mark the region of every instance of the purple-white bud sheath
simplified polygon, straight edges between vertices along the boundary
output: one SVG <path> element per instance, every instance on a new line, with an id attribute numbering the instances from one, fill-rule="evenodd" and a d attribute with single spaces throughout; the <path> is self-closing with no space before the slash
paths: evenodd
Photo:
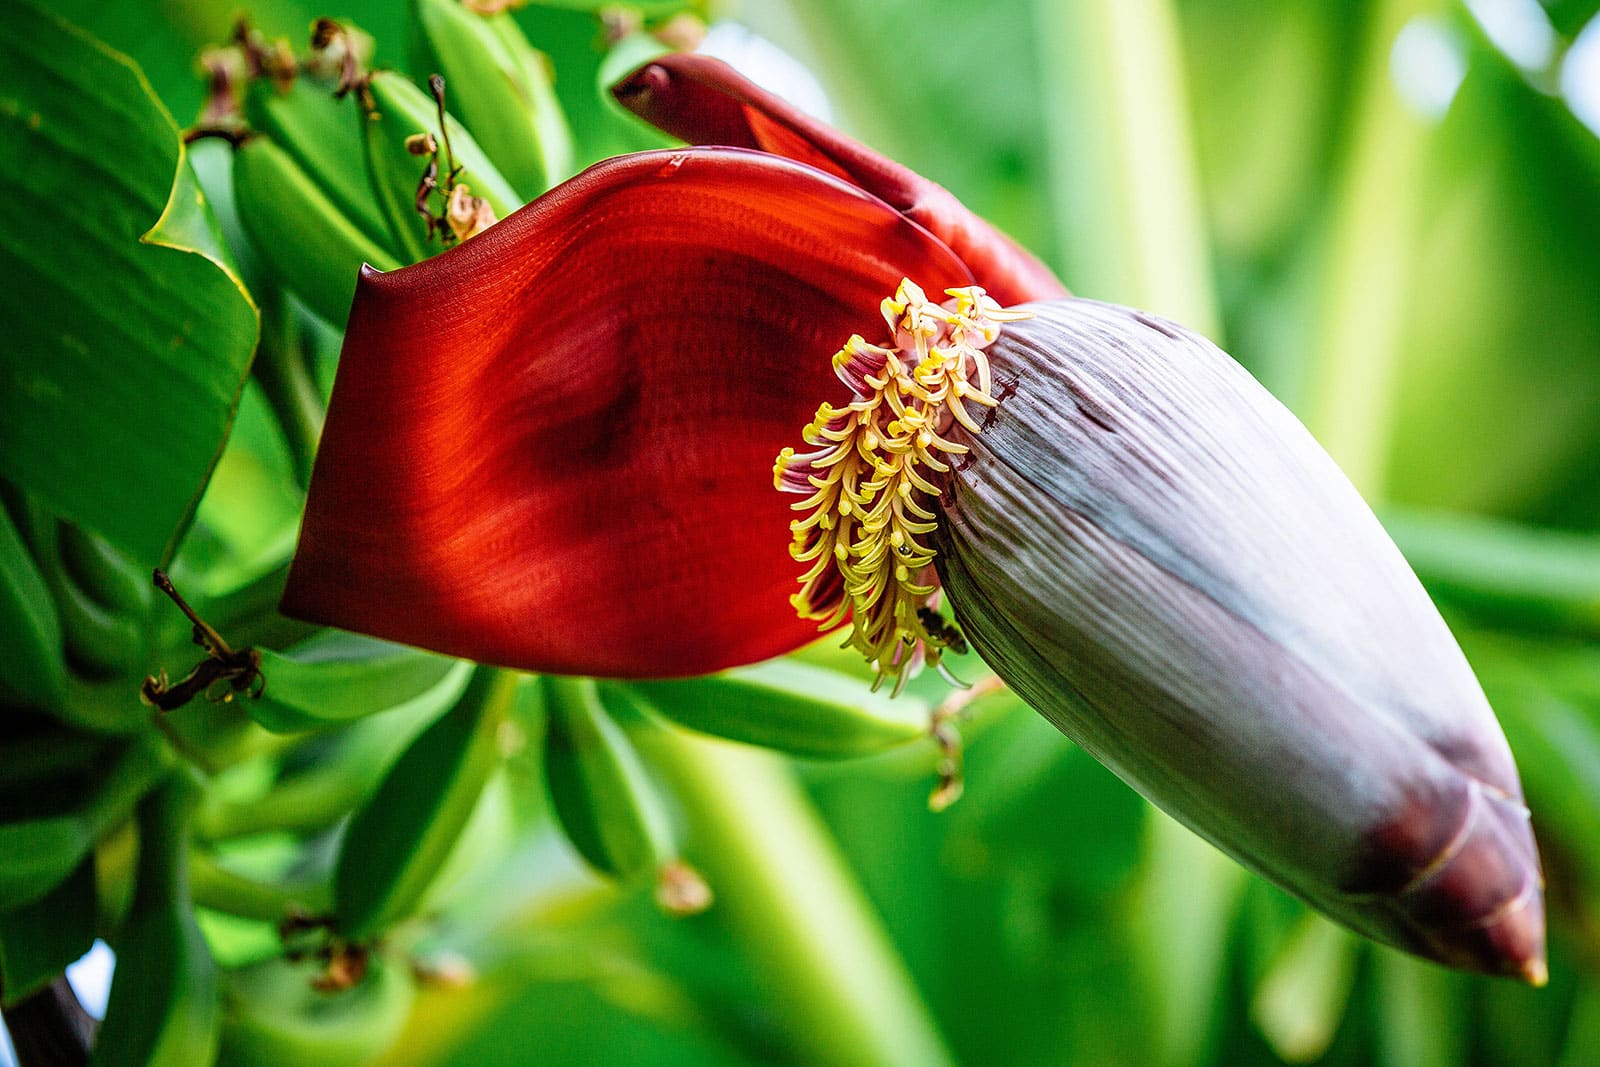
<path id="1" fill-rule="evenodd" d="M 1151 315 L 1071 298 L 1024 306 L 1034 317 L 1010 324 L 988 353 L 999 404 L 978 434 L 955 427 L 950 436 L 972 450 L 955 462 L 935 539 L 938 572 L 968 639 L 1024 699 L 1148 798 L 1229 854 L 1345 924 L 1377 940 L 1453 966 L 1544 981 L 1543 879 L 1517 772 L 1501 730 L 1457 644 L 1410 569 L 1355 489 L 1297 420 L 1233 360 L 1202 337 Z"/>

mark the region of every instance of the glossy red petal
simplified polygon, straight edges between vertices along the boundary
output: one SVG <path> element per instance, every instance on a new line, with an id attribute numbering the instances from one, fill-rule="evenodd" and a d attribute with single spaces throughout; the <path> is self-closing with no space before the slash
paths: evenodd
<path id="1" fill-rule="evenodd" d="M 942 187 L 838 132 L 749 81 L 725 63 L 707 56 L 680 53 L 661 56 L 620 82 L 612 91 L 623 105 L 668 133 L 695 144 L 716 144 L 758 149 L 801 161 L 849 180 L 899 210 L 934 234 L 967 262 L 978 282 L 1005 305 L 1065 296 L 1068 292 L 1048 267 L 964 206 Z"/>
<path id="2" fill-rule="evenodd" d="M 772 462 L 826 398 L 843 402 L 829 359 L 852 332 L 881 332 L 878 304 L 906 274 L 933 288 L 972 283 L 962 261 L 930 235 L 860 189 L 788 160 L 734 149 L 696 149 L 619 157 L 600 164 L 457 248 L 403 271 L 365 273 L 358 288 L 283 610 L 289 614 L 490 663 L 540 670 L 618 676 L 670 676 L 704 672 L 783 653 L 816 635 L 788 604 L 800 569 L 788 556 L 790 500 L 772 489 Z"/>

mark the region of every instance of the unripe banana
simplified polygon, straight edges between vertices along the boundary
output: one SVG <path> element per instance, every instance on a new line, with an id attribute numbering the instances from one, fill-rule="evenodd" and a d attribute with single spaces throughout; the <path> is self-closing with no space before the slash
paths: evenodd
<path id="1" fill-rule="evenodd" d="M 441 132 L 436 102 L 401 74 L 382 70 L 371 75 L 366 90 L 374 109 L 367 115 L 363 128 L 369 179 L 403 257 L 417 262 L 441 250 L 441 243 L 430 244 L 429 225 L 417 209 L 419 186 L 428 163 L 410 149 L 420 135 L 430 135 L 438 148 L 438 183 L 441 190 L 446 186 L 451 158 L 457 168 L 454 183 L 467 186 L 472 194 L 487 201 L 497 218 L 504 218 L 524 203 L 454 116 L 447 115 Z M 448 154 L 443 134 L 448 131 Z"/>
<path id="2" fill-rule="evenodd" d="M 409 1016 L 416 985 L 406 962 L 372 955 L 362 980 L 347 991 L 324 991 L 313 986 L 317 971 L 315 965 L 290 963 L 280 958 L 227 974 L 220 1061 L 234 1067 L 320 1067 L 358 1067 L 373 1060 L 396 1041 Z"/>
<path id="3" fill-rule="evenodd" d="M 267 272 L 331 324 L 344 323 L 363 263 L 385 271 L 399 266 L 390 253 L 363 233 L 281 147 L 265 136 L 248 139 L 234 155 L 233 184 L 238 215 Z"/>
<path id="4" fill-rule="evenodd" d="M 361 131 L 364 115 L 354 98 L 339 99 L 325 86 L 298 78 L 285 89 L 263 80 L 252 85 L 246 98 L 246 116 L 251 128 L 269 135 L 367 238 L 393 257 L 392 235 L 367 177 Z"/>
<path id="5" fill-rule="evenodd" d="M 188 882 L 188 836 L 190 812 L 198 786 L 182 771 L 140 803 L 137 884 L 130 911 L 115 945 L 118 959 L 104 1022 L 96 1040 L 90 1067 L 204 1067 L 216 1057 L 220 1019 L 219 983 L 216 967 L 194 917 Z"/>
<path id="6" fill-rule="evenodd" d="M 61 544 L 65 525 L 31 501 L 23 502 L 24 532 L 59 615 L 66 663 L 75 672 L 93 680 L 110 680 L 140 672 L 148 656 L 147 642 L 139 620 L 109 609 L 84 592 L 62 561 Z"/>
<path id="7" fill-rule="evenodd" d="M 328 630 L 282 653 L 259 649 L 265 686 L 259 698 L 246 704 L 247 713 L 264 728 L 281 734 L 338 726 L 420 700 L 431 700 L 443 707 L 462 693 L 471 667 L 457 660 L 365 637 Z"/>
<path id="8" fill-rule="evenodd" d="M 658 901 L 668 911 L 684 914 L 702 910 L 710 904 L 710 892 L 697 873 L 682 863 L 676 828 L 661 793 L 627 735 L 603 701 L 598 686 L 592 679 L 547 677 L 545 761 L 546 776 L 556 814 L 570 841 L 593 868 L 625 884 L 655 877 Z"/>
<path id="9" fill-rule="evenodd" d="M 392 708 L 364 718 L 339 731 L 335 738 L 318 738 L 316 759 L 280 775 L 265 795 L 237 802 L 212 794 L 197 812 L 197 836 L 212 841 L 278 831 L 306 836 L 330 828 L 363 803 L 411 740 L 458 701 L 472 673 L 471 664 L 458 664 L 442 682 L 423 693 Z"/>
<path id="10" fill-rule="evenodd" d="M 0 647 L 6 651 L 0 658 L 0 696 L 19 704 L 46 709 L 59 708 L 65 699 L 66 683 L 62 631 L 59 614 L 45 579 L 5 507 L 0 507 Z"/>
<path id="11" fill-rule="evenodd" d="M 508 12 L 483 17 L 456 0 L 414 0 L 414 69 L 420 73 L 439 72 L 447 80 L 450 108 L 472 131 L 479 145 L 524 199 L 532 199 L 570 175 L 573 159 L 572 134 L 552 87 L 547 58 L 531 46 Z"/>
<path id="12" fill-rule="evenodd" d="M 479 667 L 459 703 L 413 741 L 348 826 L 335 871 L 335 915 L 339 932 L 350 940 L 367 939 L 414 912 L 444 865 L 500 760 L 497 735 L 514 698 L 519 678 L 513 673 Z"/>
<path id="13" fill-rule="evenodd" d="M 914 698 L 874 692 L 866 682 L 820 667 L 789 660 L 776 660 L 700 678 L 677 681 L 605 683 L 606 697 L 637 701 L 673 722 L 696 731 L 813 759 L 840 759 L 875 754 L 929 735 L 932 709 Z"/>
<path id="14" fill-rule="evenodd" d="M 150 581 L 150 570 L 126 555 L 107 541 L 70 524 L 63 524 L 60 533 L 60 555 L 67 572 L 86 593 L 108 610 L 142 620 L 148 616 L 154 601 L 154 588 Z"/>

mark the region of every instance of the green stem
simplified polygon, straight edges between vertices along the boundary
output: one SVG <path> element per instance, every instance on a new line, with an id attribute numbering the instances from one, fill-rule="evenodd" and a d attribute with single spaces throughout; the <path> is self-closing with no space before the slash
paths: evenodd
<path id="1" fill-rule="evenodd" d="M 309 833 L 325 829 L 350 812 L 373 787 L 382 767 L 376 767 L 368 774 L 342 764 L 333 767 L 308 770 L 276 786 L 265 795 L 249 803 L 214 803 L 202 805 L 197 820 L 197 835 L 206 840 L 217 841 L 271 832 Z"/>
<path id="2" fill-rule="evenodd" d="M 771 1002 L 779 1008 L 800 1061 L 817 1064 L 934 1067 L 952 1060 L 905 967 L 812 806 L 779 759 L 757 749 L 695 738 L 679 730 L 661 729 L 637 738 L 655 765 L 665 772 L 690 824 L 689 856 L 717 893 L 716 912 L 729 924 Z"/>
<path id="3" fill-rule="evenodd" d="M 262 333 L 252 372 L 267 398 L 285 438 L 299 484 L 303 488 L 308 485 L 326 408 L 310 368 L 294 309 L 280 289 L 261 293 Z"/>
<path id="4" fill-rule="evenodd" d="M 1431 0 L 1382 0 L 1374 5 L 1359 65 L 1351 139 L 1334 203 L 1330 242 L 1320 291 L 1323 303 L 1313 322 L 1314 355 L 1307 421 L 1313 432 L 1369 500 L 1381 498 L 1388 460 L 1397 366 L 1414 260 L 1416 224 L 1422 201 L 1426 126 L 1399 98 L 1389 72 L 1394 39 L 1408 21 L 1436 6 Z"/>
<path id="5" fill-rule="evenodd" d="M 1176 16 L 1168 0 L 1036 0 L 1035 9 L 1053 198 L 1056 206 L 1059 252 L 1068 284 L 1087 295 L 1134 304 L 1164 314 L 1218 340 L 1220 328 L 1212 282 Z"/>

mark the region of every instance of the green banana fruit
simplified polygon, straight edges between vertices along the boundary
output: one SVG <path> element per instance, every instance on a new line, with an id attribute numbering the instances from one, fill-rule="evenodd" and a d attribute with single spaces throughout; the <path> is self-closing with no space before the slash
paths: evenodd
<path id="1" fill-rule="evenodd" d="M 473 671 L 471 664 L 459 663 L 439 684 L 397 706 L 364 718 L 343 729 L 315 761 L 276 780 L 265 794 L 238 801 L 209 797 L 197 814 L 197 837 L 212 841 L 273 831 L 311 833 L 327 829 L 357 806 L 374 790 L 385 772 L 413 738 L 458 701 Z"/>
<path id="2" fill-rule="evenodd" d="M 409 1016 L 415 993 L 415 983 L 407 963 L 373 954 L 362 981 L 346 991 L 324 991 L 312 986 L 318 971 L 314 964 L 272 960 L 227 974 L 220 1061 L 234 1067 L 320 1067 L 358 1067 L 373 1060 L 397 1041 Z"/>
<path id="3" fill-rule="evenodd" d="M 403 258 L 418 262 L 440 250 L 440 246 L 429 247 L 429 226 L 417 209 L 419 183 L 428 164 L 408 147 L 413 138 L 423 134 L 431 135 L 439 150 L 439 187 L 445 186 L 450 157 L 459 169 L 454 181 L 467 186 L 472 194 L 487 201 L 497 218 L 504 218 L 524 203 L 457 119 L 447 113 L 444 127 L 448 134 L 448 157 L 438 118 L 438 103 L 400 74 L 379 70 L 367 82 L 367 94 L 374 106 L 363 127 L 369 178 Z"/>
<path id="4" fill-rule="evenodd" d="M 339 932 L 350 940 L 367 939 L 414 912 L 444 865 L 500 760 L 498 735 L 521 679 L 511 672 L 478 667 L 459 703 L 410 743 L 373 794 L 348 824 L 335 869 L 335 915 Z"/>
<path id="5" fill-rule="evenodd" d="M 66 666 L 91 680 L 111 680 L 139 673 L 149 655 L 148 645 L 139 620 L 108 609 L 83 590 L 64 565 L 60 546 L 65 525 L 31 501 L 24 501 L 23 529 L 60 618 Z"/>
<path id="6" fill-rule="evenodd" d="M 471 668 L 460 661 L 345 632 L 326 630 L 283 652 L 260 650 L 261 670 L 266 683 L 259 699 L 247 703 L 246 710 L 257 723 L 270 731 L 285 733 L 328 728 L 350 722 L 443 692 L 459 692 Z"/>
<path id="7" fill-rule="evenodd" d="M 90 1067 L 204 1067 L 216 1058 L 220 1021 L 220 991 L 217 970 L 194 916 L 188 884 L 189 825 L 191 808 L 198 785 L 183 771 L 139 804 L 139 853 L 136 887 L 130 911 L 115 944 L 118 960 L 104 1021 L 95 1043 Z"/>
<path id="8" fill-rule="evenodd" d="M 477 142 L 518 193 L 529 201 L 569 176 L 573 165 L 573 137 L 552 86 L 547 58 L 531 46 L 508 12 L 487 16 L 474 13 L 458 0 L 413 0 L 414 70 L 443 74 L 449 87 L 451 110 L 472 130 Z"/>
<path id="9" fill-rule="evenodd" d="M 353 223 L 286 151 L 265 136 L 250 138 L 234 153 L 233 186 L 238 216 L 266 271 L 331 324 L 340 325 L 345 321 L 363 263 L 385 271 L 400 265 L 394 257 Z"/>
<path id="10" fill-rule="evenodd" d="M 702 910 L 710 904 L 710 893 L 699 875 L 681 861 L 677 831 L 664 799 L 629 738 L 604 701 L 593 679 L 552 677 L 547 679 L 545 758 L 545 772 L 555 812 L 570 841 L 593 869 L 625 883 L 655 877 L 658 902 L 669 911 L 684 914 Z"/>
<path id="11" fill-rule="evenodd" d="M 33 800 L 35 810 L 66 813 L 25 817 L 0 824 L 0 910 L 9 910 L 35 902 L 67 879 L 99 839 L 123 821 L 142 796 L 169 770 L 172 755 L 158 739 L 144 738 L 130 743 L 105 775 L 98 779 L 86 802 L 78 797 L 40 795 Z M 75 778 L 62 779 L 60 788 L 71 791 L 78 788 Z M 68 805 L 74 801 L 82 805 L 73 810 Z"/>
<path id="12" fill-rule="evenodd" d="M 46 581 L 5 507 L 0 507 L 0 647 L 6 650 L 0 658 L 0 698 L 48 710 L 59 708 L 65 699 L 67 682 L 61 621 Z"/>
<path id="13" fill-rule="evenodd" d="M 93 599 L 109 611 L 142 620 L 148 617 L 154 602 L 154 590 L 150 580 L 150 569 L 133 560 L 107 541 L 68 523 L 63 523 L 60 530 L 59 552 L 62 563 L 68 575 Z"/>
<path id="14" fill-rule="evenodd" d="M 709 676 L 681 681 L 604 683 L 607 696 L 633 702 L 680 725 L 699 732 L 812 759 L 840 759 L 874 754 L 929 736 L 932 711 L 926 704 L 907 696 L 892 699 L 872 689 L 865 681 L 820 667 L 789 660 L 778 660 Z"/>
<path id="15" fill-rule="evenodd" d="M 393 258 L 397 255 L 387 223 L 366 176 L 361 130 L 364 116 L 355 100 L 336 98 L 328 87 L 298 78 L 285 89 L 263 80 L 252 84 L 245 98 L 246 118 L 251 128 L 268 135 L 327 196 L 339 211 L 372 242 Z"/>

